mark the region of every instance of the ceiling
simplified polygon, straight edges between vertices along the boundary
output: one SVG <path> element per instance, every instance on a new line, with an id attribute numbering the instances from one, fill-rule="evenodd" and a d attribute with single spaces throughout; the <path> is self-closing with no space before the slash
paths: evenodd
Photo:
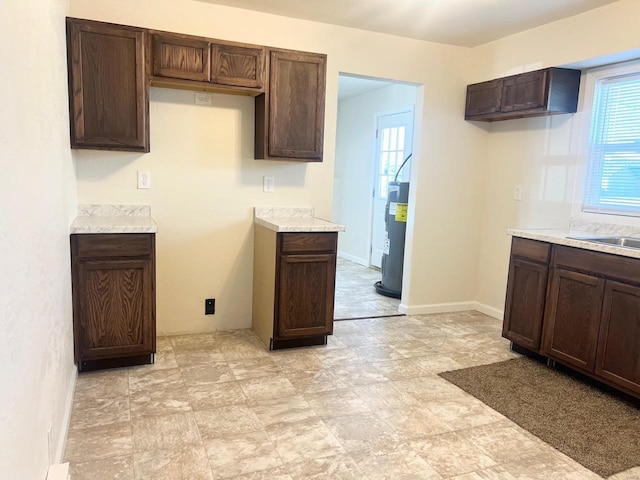
<path id="1" fill-rule="evenodd" d="M 618 0 L 321 0 L 200 0 L 206 2 L 325 23 L 350 27 L 441 43 L 472 47 L 611 3 Z"/>
<path id="2" fill-rule="evenodd" d="M 339 88 L 338 99 L 341 100 L 354 96 L 393 85 L 393 82 L 390 82 L 382 80 L 340 74 L 339 79 Z"/>

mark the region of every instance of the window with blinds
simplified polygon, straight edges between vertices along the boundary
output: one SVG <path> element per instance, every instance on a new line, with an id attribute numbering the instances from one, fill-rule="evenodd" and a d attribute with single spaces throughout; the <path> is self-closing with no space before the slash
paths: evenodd
<path id="1" fill-rule="evenodd" d="M 600 78 L 595 84 L 583 205 L 583 210 L 589 212 L 640 216 L 640 67 L 636 73 Z"/>

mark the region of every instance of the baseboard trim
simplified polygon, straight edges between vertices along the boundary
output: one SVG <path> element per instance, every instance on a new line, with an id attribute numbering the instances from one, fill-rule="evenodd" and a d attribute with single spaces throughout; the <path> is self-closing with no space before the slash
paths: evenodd
<path id="1" fill-rule="evenodd" d="M 479 312 L 499 320 L 502 321 L 504 317 L 504 311 L 479 302 L 475 302 L 476 304 L 475 310 L 479 311 Z"/>
<path id="2" fill-rule="evenodd" d="M 48 470 L 46 480 L 69 480 L 69 462 L 62 464 L 51 465 Z"/>
<path id="3" fill-rule="evenodd" d="M 414 305 L 408 306 L 405 304 L 399 304 L 399 312 L 408 315 L 432 314 L 441 313 L 445 313 L 474 310 L 500 320 L 503 318 L 503 311 L 497 309 L 476 301 L 470 301 L 466 302 L 457 302 L 422 305 Z"/>
<path id="4" fill-rule="evenodd" d="M 413 305 L 409 306 L 400 304 L 400 308 L 408 315 L 430 314 L 439 313 L 445 313 L 469 310 L 474 310 L 476 306 L 476 302 L 453 302 L 451 303 L 432 304 L 424 305 Z"/>
<path id="5" fill-rule="evenodd" d="M 71 380 L 67 394 L 66 405 L 61 430 L 58 435 L 58 446 L 53 461 L 56 465 L 62 463 L 69 429 L 74 396 L 78 373 L 76 366 L 74 364 L 72 380 Z"/>
<path id="6" fill-rule="evenodd" d="M 338 251 L 337 254 L 338 257 L 341 258 L 348 260 L 363 266 L 367 267 L 370 265 L 369 264 L 368 260 L 348 254 L 344 252 Z"/>

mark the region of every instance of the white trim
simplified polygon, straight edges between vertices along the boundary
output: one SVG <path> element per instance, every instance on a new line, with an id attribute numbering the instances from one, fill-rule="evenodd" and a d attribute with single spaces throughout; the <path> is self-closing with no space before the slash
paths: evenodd
<path id="1" fill-rule="evenodd" d="M 503 311 L 476 301 L 470 301 L 466 302 L 458 302 L 409 306 L 401 303 L 399 306 L 399 312 L 408 315 L 414 315 L 457 312 L 471 310 L 475 310 L 479 312 L 502 321 L 503 317 Z"/>
<path id="2" fill-rule="evenodd" d="M 479 312 L 499 320 L 502 321 L 504 317 L 504 311 L 479 302 L 473 302 L 477 304 L 476 305 L 475 310 L 479 311 Z"/>
<path id="3" fill-rule="evenodd" d="M 51 465 L 48 470 L 46 480 L 69 480 L 69 462 L 61 464 Z"/>
<path id="4" fill-rule="evenodd" d="M 469 301 L 471 302 L 459 302 L 423 305 L 413 305 L 409 306 L 401 304 L 399 310 L 403 313 L 410 315 L 442 313 L 455 312 L 469 310 L 474 310 L 477 302 Z"/>
<path id="5" fill-rule="evenodd" d="M 62 462 L 65 450 L 68 432 L 69 430 L 73 401 L 78 373 L 77 369 L 74 365 L 73 373 L 73 377 L 70 383 L 68 392 L 67 393 L 67 397 L 66 406 L 60 432 L 58 434 L 58 439 L 57 448 L 53 462 L 57 464 Z"/>
<path id="6" fill-rule="evenodd" d="M 337 252 L 337 257 L 345 259 L 366 267 L 369 267 L 367 260 L 363 258 L 359 257 L 340 251 Z"/>

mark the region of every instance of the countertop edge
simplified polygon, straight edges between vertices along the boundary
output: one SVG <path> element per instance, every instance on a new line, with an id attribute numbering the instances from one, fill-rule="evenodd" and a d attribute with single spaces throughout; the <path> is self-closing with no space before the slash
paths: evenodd
<path id="1" fill-rule="evenodd" d="M 611 245 L 603 244 L 566 237 L 607 236 L 597 233 L 582 231 L 539 230 L 517 229 L 510 229 L 506 232 L 511 236 L 535 240 L 582 249 L 628 257 L 633 258 L 640 258 L 640 250 Z"/>
<path id="2" fill-rule="evenodd" d="M 72 227 L 69 234 L 107 234 L 130 233 L 157 233 L 157 227 L 111 227 L 107 228 L 93 227 Z"/>
<path id="3" fill-rule="evenodd" d="M 158 229 L 156 222 L 150 216 L 77 216 L 70 226 L 70 234 L 108 234 L 131 233 L 157 233 Z"/>
<path id="4" fill-rule="evenodd" d="M 276 232 L 298 232 L 302 233 L 307 232 L 341 232 L 345 231 L 345 227 L 342 225 L 336 224 L 312 217 L 308 217 L 311 222 L 312 221 L 320 221 L 324 223 L 320 224 L 314 224 L 290 225 L 282 224 L 287 222 L 288 217 L 271 217 L 267 218 L 255 217 L 254 222 L 256 224 Z M 307 217 L 290 217 L 298 221 Z"/>

